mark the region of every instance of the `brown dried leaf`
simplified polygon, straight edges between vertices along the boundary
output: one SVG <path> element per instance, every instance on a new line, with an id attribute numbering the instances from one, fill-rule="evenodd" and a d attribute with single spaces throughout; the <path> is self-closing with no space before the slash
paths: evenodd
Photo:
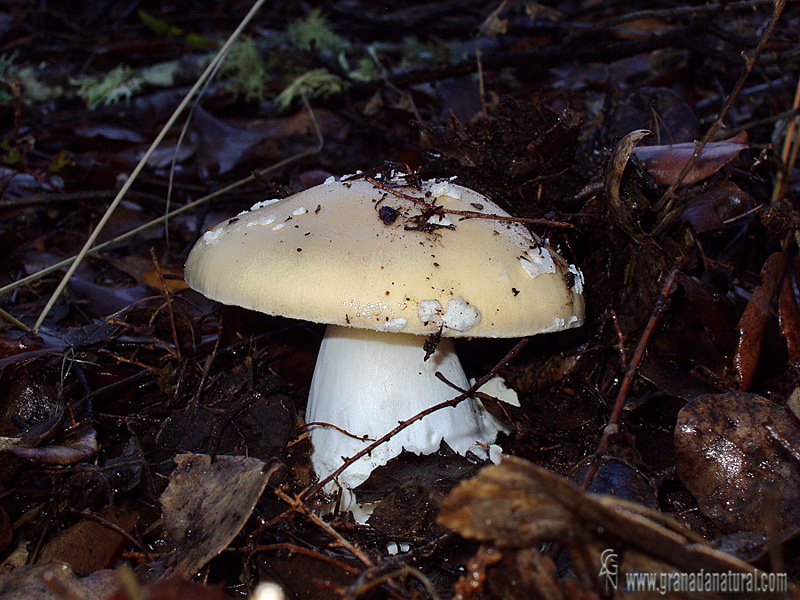
<path id="1" fill-rule="evenodd" d="M 229 598 L 221 584 L 210 585 L 201 583 L 188 581 L 176 576 L 155 580 L 142 585 L 136 579 L 133 573 L 127 574 L 121 569 L 116 570 L 117 580 L 121 581 L 128 580 L 127 586 L 121 585 L 116 593 L 104 600 L 134 600 L 134 598 L 145 598 L 149 600 L 228 600 Z M 133 596 L 127 592 L 132 587 L 139 592 L 139 596 Z"/>
<path id="2" fill-rule="evenodd" d="M 800 447 L 800 429 L 783 407 L 753 394 L 733 392 L 700 396 L 685 406 L 679 414 L 675 432 L 676 467 L 681 480 L 696 498 L 702 512 L 727 530 L 764 531 L 767 513 L 778 519 L 782 532 L 800 528 L 800 463 L 796 452 Z"/>
<path id="3" fill-rule="evenodd" d="M 617 543 L 623 543 L 629 551 L 636 551 L 650 563 L 667 570 L 718 572 L 755 572 L 750 565 L 711 548 L 705 540 L 658 511 L 612 497 L 585 493 L 566 479 L 524 460 L 511 457 L 484 469 L 473 479 L 461 483 L 451 492 L 442 505 L 439 522 L 465 537 L 491 543 L 502 548 L 529 548 L 542 541 L 557 541 L 569 548 L 574 562 L 577 555 L 584 560 L 597 561 L 601 550 Z M 585 565 L 596 576 L 600 564 Z"/>
<path id="4" fill-rule="evenodd" d="M 188 285 L 183 278 L 183 267 L 177 267 L 160 266 L 160 272 L 155 268 L 148 269 L 142 276 L 141 282 L 151 290 L 160 293 L 164 292 L 164 283 L 169 292 L 173 294 L 188 288 Z"/>
<path id="5" fill-rule="evenodd" d="M 794 290 L 793 281 L 797 278 L 792 276 L 788 276 L 784 278 L 779 296 L 779 321 L 781 333 L 786 341 L 789 358 L 792 363 L 796 366 L 800 365 L 800 312 Z M 796 274 L 800 268 L 800 259 L 795 257 L 792 274 Z"/>
<path id="6" fill-rule="evenodd" d="M 126 540 L 124 536 L 96 521 L 84 519 L 52 537 L 43 548 L 39 557 L 40 562 L 63 562 L 77 571 L 92 572 L 112 565 Z M 97 516 L 130 533 L 138 520 L 138 513 L 118 508 L 109 508 L 100 512 Z"/>
<path id="7" fill-rule="evenodd" d="M 170 483 L 160 498 L 166 530 L 176 549 L 169 559 L 171 572 L 190 578 L 205 564 L 225 548 L 241 530 L 262 493 L 274 469 L 266 469 L 266 463 L 257 459 L 238 456 L 217 456 L 213 463 L 208 455 L 194 454 L 183 454 L 176 457 L 176 467 L 172 473 Z"/>
<path id="8" fill-rule="evenodd" d="M 532 546 L 541 540 L 559 539 L 567 535 L 572 525 L 572 519 L 568 511 L 548 494 L 547 483 L 539 480 L 540 469 L 528 462 L 513 458 L 507 458 L 499 465 L 484 468 L 475 478 L 460 483 L 446 498 L 440 511 L 439 522 L 468 538 L 491 542 L 500 547 L 524 548 Z M 578 490 L 565 480 L 556 484 L 562 487 L 567 486 L 568 493 L 576 494 Z"/>
<path id="9" fill-rule="evenodd" d="M 642 139 L 651 133 L 646 130 L 637 130 L 628 134 L 619 142 L 615 148 L 606 171 L 604 181 L 606 196 L 610 208 L 616 222 L 621 228 L 634 237 L 641 236 L 642 232 L 630 214 L 630 209 L 623 203 L 620 193 L 620 188 L 624 171 L 630 157 L 636 146 Z"/>
<path id="10" fill-rule="evenodd" d="M 689 223 L 698 234 L 709 231 L 718 231 L 723 229 L 726 221 L 745 213 L 753 207 L 752 197 L 732 182 L 726 181 L 707 190 L 694 199 L 684 210 L 682 214 L 683 220 Z"/>
<path id="11" fill-rule="evenodd" d="M 654 180 L 659 184 L 670 185 L 674 183 L 695 152 L 696 142 L 656 146 L 642 146 L 634 149 L 633 154 L 645 167 Z M 700 153 L 696 162 L 680 183 L 683 185 L 689 185 L 708 178 L 737 156 L 743 150 L 749 147 L 746 132 L 742 132 L 736 136 L 727 140 L 707 143 Z"/>
<path id="12" fill-rule="evenodd" d="M 777 252 L 766 259 L 761 271 L 761 283 L 754 291 L 749 302 L 738 323 L 739 339 L 734 358 L 734 366 L 738 375 L 740 383 L 739 391 L 745 392 L 749 390 L 754 380 L 764 334 L 772 300 L 776 293 L 781 282 L 786 264 L 786 252 Z"/>

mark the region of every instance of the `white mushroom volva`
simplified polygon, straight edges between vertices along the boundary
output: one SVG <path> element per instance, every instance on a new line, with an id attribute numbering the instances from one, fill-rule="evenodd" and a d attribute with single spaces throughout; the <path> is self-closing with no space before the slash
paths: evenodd
<path id="1" fill-rule="evenodd" d="M 373 182 L 363 179 L 328 182 L 282 200 L 264 202 L 207 232 L 191 251 L 184 274 L 189 285 L 212 299 L 266 313 L 329 324 L 315 366 L 306 415 L 313 447 L 312 461 L 319 477 L 325 477 L 341 466 L 343 461 L 408 418 L 457 394 L 434 374 L 438 372 L 461 389 L 469 386 L 450 337 L 519 337 L 580 326 L 584 312 L 581 273 L 521 225 L 508 220 L 490 220 L 480 215 L 510 216 L 483 195 L 445 180 L 424 181 L 416 188 L 397 178 Z M 426 455 L 439 450 L 442 440 L 461 455 L 471 452 L 484 458 L 498 430 L 477 401 L 470 399 L 421 419 L 347 468 L 338 478 L 339 484 L 352 489 L 364 481 L 375 467 L 383 465 L 403 450 Z M 442 338 L 430 360 L 425 361 L 424 337 L 441 332 Z"/>

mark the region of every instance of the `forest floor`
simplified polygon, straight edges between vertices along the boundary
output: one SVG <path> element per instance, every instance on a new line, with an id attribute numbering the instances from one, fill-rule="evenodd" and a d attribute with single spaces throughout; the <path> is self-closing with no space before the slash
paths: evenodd
<path id="1" fill-rule="evenodd" d="M 354 0 L 319 5 L 293 1 L 258 5 L 219 63 L 216 57 L 254 6 L 247 2 L 12 2 L 0 6 L 0 520 L 0 595 L 4 598 L 246 598 L 259 582 L 276 582 L 289 599 L 384 598 L 530 599 L 624 597 L 627 574 L 658 573 L 654 595 L 670 584 L 673 597 L 722 597 L 719 589 L 682 590 L 677 574 L 734 573 L 745 586 L 774 584 L 793 597 L 800 570 L 800 273 L 798 222 L 800 215 L 800 4 L 762 0 L 694 3 L 582 2 L 432 1 L 385 6 Z M 402 455 L 374 473 L 358 490 L 359 500 L 380 502 L 366 525 L 319 509 L 331 500 L 316 487 L 303 411 L 324 326 L 216 304 L 186 286 L 182 267 L 191 248 L 210 228 L 264 200 L 283 197 L 358 170 L 373 176 L 388 169 L 422 179 L 450 178 L 489 197 L 582 271 L 587 316 L 581 328 L 518 339 L 458 339 L 455 344 L 469 378 L 499 374 L 520 400 L 500 411 L 510 431 L 498 440 L 508 458 L 497 466 L 442 450 L 431 456 Z"/>

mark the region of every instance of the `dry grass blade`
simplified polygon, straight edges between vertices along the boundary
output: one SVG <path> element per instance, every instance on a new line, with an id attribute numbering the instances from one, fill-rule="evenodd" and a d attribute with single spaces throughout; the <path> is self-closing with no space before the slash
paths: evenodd
<path id="1" fill-rule="evenodd" d="M 89 249 L 85 254 L 94 255 L 107 247 L 134 236 L 175 216 L 194 209 L 211 200 L 232 192 L 239 188 L 287 165 L 302 159 L 320 153 L 324 145 L 324 140 L 319 124 L 307 99 L 303 96 L 303 103 L 309 114 L 317 138 L 317 142 L 314 147 L 307 149 L 262 169 L 247 177 L 233 183 L 163 215 Z M 52 265 L 0 288 L 0 296 L 44 277 L 76 262 L 82 255 L 76 255 L 58 262 Z M 26 325 L 2 310 L 0 317 L 5 318 L 19 328 L 27 332 L 31 330 Z"/>
<path id="2" fill-rule="evenodd" d="M 233 43 L 252 19 L 266 0 L 256 0 L 254 5 L 222 47 L 200 77 L 181 102 L 132 172 L 86 241 L 83 247 L 67 271 L 42 311 L 33 328 L 36 332 L 64 290 L 70 279 L 90 249 L 123 198 L 147 163 L 153 153 L 194 96 L 216 69 L 218 64 L 223 60 Z"/>
<path id="3" fill-rule="evenodd" d="M 788 176 L 792 171 L 796 162 L 798 151 L 798 147 L 800 147 L 800 132 L 798 129 L 798 121 L 800 121 L 800 117 L 793 116 L 789 122 L 783 147 L 781 157 L 783 163 L 782 168 L 778 171 L 771 199 L 771 203 L 779 202 L 784 196 L 788 182 Z M 792 111 L 797 111 L 800 106 L 800 79 L 799 77 L 792 106 Z"/>

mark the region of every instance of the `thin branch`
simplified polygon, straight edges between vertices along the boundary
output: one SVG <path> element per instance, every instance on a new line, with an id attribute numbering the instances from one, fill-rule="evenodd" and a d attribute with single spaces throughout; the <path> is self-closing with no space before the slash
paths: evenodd
<path id="1" fill-rule="evenodd" d="M 348 541 L 337 531 L 329 524 L 325 522 L 303 503 L 302 497 L 298 497 L 292 498 L 279 489 L 275 489 L 276 495 L 292 507 L 291 508 L 309 518 L 312 522 L 334 538 L 339 546 L 347 550 L 367 567 L 372 569 L 375 565 L 371 558 L 355 544 Z"/>
<path id="2" fill-rule="evenodd" d="M 25 324 L 9 313 L 1 308 L 0 309 L 0 319 L 6 320 L 12 324 L 26 333 L 30 333 L 31 329 Z"/>
<path id="3" fill-rule="evenodd" d="M 482 213 L 474 211 L 451 209 L 429 203 L 424 198 L 420 198 L 404 193 L 398 189 L 385 184 L 380 181 L 368 176 L 364 176 L 365 180 L 376 187 L 398 197 L 426 207 L 435 209 L 444 213 L 461 216 L 465 219 L 474 218 L 506 222 L 513 222 L 561 227 L 568 228 L 575 228 L 574 224 L 563 222 L 544 219 L 525 218 Z"/>
<path id="4" fill-rule="evenodd" d="M 178 337 L 177 329 L 175 321 L 171 298 L 171 294 L 161 269 L 154 250 L 151 247 L 150 251 L 152 260 L 161 284 L 165 296 L 170 320 L 174 347 L 174 354 L 177 359 L 181 359 L 181 352 Z M 157 313 L 154 312 L 151 322 L 152 326 L 152 319 L 154 319 Z"/>
<path id="5" fill-rule="evenodd" d="M 596 474 L 602 459 L 608 448 L 610 437 L 618 432 L 620 418 L 631 386 L 648 344 L 657 329 L 669 298 L 672 292 L 676 277 L 681 268 L 680 264 L 671 269 L 666 278 L 660 294 L 644 332 L 629 363 L 620 387 L 613 409 L 594 455 L 594 459 L 590 464 L 582 485 L 583 490 L 588 489 Z"/>
<path id="6" fill-rule="evenodd" d="M 410 575 L 416 578 L 426 589 L 432 600 L 441 600 L 432 583 L 418 568 L 403 564 L 396 569 L 390 572 L 382 574 L 368 581 L 360 583 L 348 589 L 344 595 L 342 600 L 351 600 L 356 598 L 384 583 L 388 582 L 396 577 L 406 577 Z"/>
<path id="7" fill-rule="evenodd" d="M 686 176 L 695 165 L 703 149 L 721 126 L 743 87 L 747 78 L 757 62 L 779 19 L 787 0 L 776 0 L 772 16 L 752 56 L 743 55 L 745 62 L 744 68 L 716 119 L 700 142 L 696 143 L 694 151 L 678 176 L 673 182 L 656 205 L 656 209 L 664 216 L 651 235 L 655 237 L 668 228 L 678 217 L 677 212 L 668 214 L 675 199 L 675 192 Z"/>
<path id="8" fill-rule="evenodd" d="M 341 570 L 352 575 L 359 575 L 361 571 L 341 561 L 318 552 L 289 543 L 277 543 L 271 544 L 256 545 L 251 547 L 238 548 L 238 551 L 250 555 L 256 552 L 283 551 L 293 554 L 299 554 L 334 565 Z"/>
<path id="9" fill-rule="evenodd" d="M 305 424 L 304 428 L 307 430 L 314 426 L 319 426 L 323 427 L 332 428 L 347 436 L 357 440 L 364 441 L 374 441 L 374 439 L 366 435 L 360 436 L 352 433 L 337 425 L 328 422 L 320 421 L 314 421 Z"/>

